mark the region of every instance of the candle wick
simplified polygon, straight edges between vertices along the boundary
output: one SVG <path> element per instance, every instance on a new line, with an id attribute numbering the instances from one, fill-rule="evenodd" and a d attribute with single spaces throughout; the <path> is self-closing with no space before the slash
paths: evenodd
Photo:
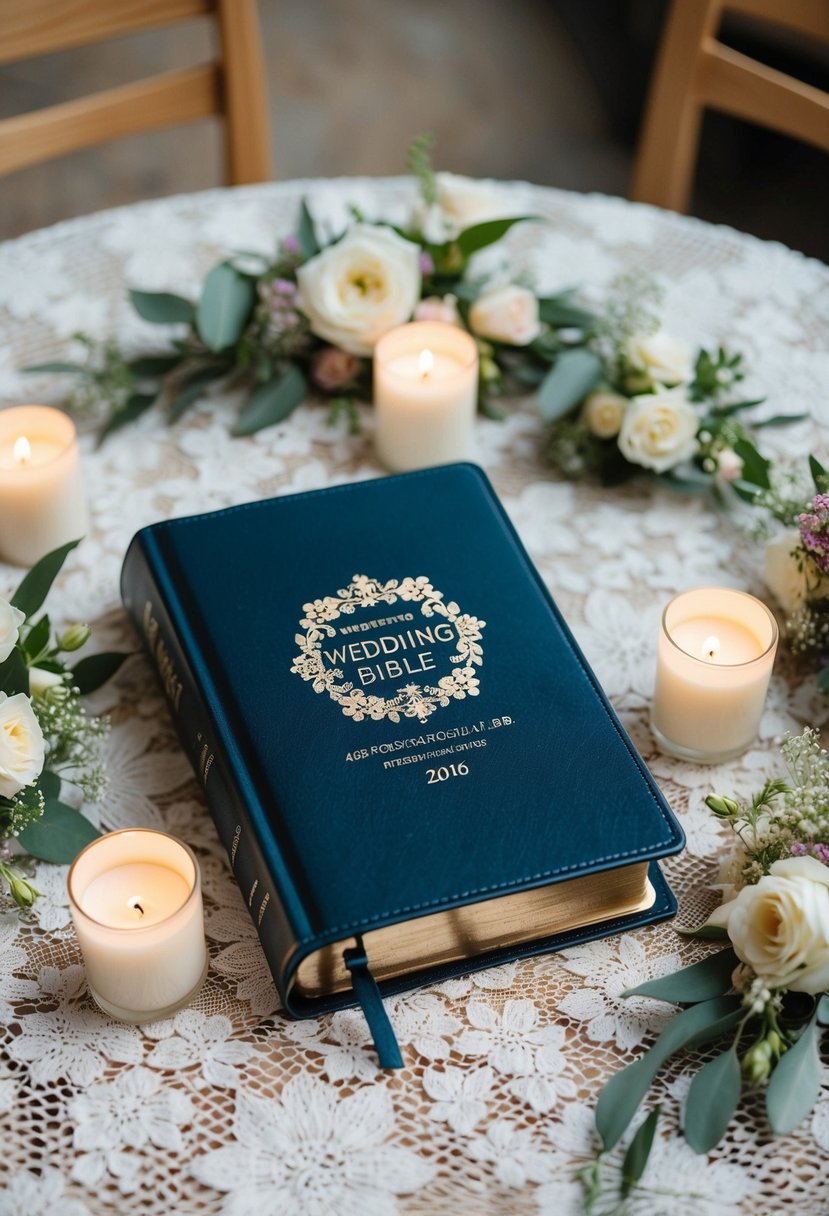
<path id="1" fill-rule="evenodd" d="M 144 915 L 144 910 L 140 902 L 139 897 L 133 897 L 128 901 L 128 905 L 135 910 L 142 916 Z"/>

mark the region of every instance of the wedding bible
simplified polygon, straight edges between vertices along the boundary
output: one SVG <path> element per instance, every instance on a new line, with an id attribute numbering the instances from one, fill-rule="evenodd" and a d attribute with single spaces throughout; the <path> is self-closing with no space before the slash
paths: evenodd
<path id="1" fill-rule="evenodd" d="M 400 1062 L 379 995 L 655 921 L 676 912 L 675 902 L 654 860 L 682 848 L 682 831 L 609 704 L 481 469 L 456 465 L 284 497 L 153 525 L 135 535 L 123 565 L 122 597 L 153 662 L 288 1012 L 299 1017 L 359 1001 L 367 1014 L 383 1064 Z"/>

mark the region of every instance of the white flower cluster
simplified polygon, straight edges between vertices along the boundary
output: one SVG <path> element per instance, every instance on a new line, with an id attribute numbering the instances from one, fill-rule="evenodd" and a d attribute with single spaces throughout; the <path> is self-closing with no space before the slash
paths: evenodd
<path id="1" fill-rule="evenodd" d="M 11 799 L 27 786 L 32 785 L 42 771 L 45 755 L 45 745 L 43 733 L 33 710 L 30 698 L 23 692 L 12 696 L 0 691 L 0 797 Z M 0 662 L 6 662 L 19 639 L 19 629 L 24 619 L 24 614 L 0 597 Z"/>

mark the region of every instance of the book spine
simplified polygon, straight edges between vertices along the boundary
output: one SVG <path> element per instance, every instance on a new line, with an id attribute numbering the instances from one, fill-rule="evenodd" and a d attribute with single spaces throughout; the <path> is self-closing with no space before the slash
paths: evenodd
<path id="1" fill-rule="evenodd" d="M 140 534 L 133 541 L 124 563 L 121 581 L 122 598 L 128 614 L 143 643 L 161 685 L 179 738 L 197 777 L 233 873 L 258 934 L 284 1006 L 287 1002 L 282 980 L 285 961 L 295 943 L 295 936 L 279 899 L 275 883 L 267 865 L 245 801 L 240 790 L 205 697 L 173 623 L 173 610 L 165 601 Z"/>

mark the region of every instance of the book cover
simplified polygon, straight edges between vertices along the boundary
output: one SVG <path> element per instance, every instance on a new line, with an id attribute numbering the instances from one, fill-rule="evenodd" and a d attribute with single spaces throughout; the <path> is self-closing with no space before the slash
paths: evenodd
<path id="1" fill-rule="evenodd" d="M 371 970 L 384 993 L 662 918 L 675 912 L 675 903 L 654 861 L 682 849 L 683 833 L 608 702 L 480 468 L 455 465 L 269 500 L 150 526 L 137 534 L 124 561 L 123 599 L 157 670 L 181 738 L 193 763 L 288 1012 L 301 1016 L 358 1000 L 353 959 Z"/>

